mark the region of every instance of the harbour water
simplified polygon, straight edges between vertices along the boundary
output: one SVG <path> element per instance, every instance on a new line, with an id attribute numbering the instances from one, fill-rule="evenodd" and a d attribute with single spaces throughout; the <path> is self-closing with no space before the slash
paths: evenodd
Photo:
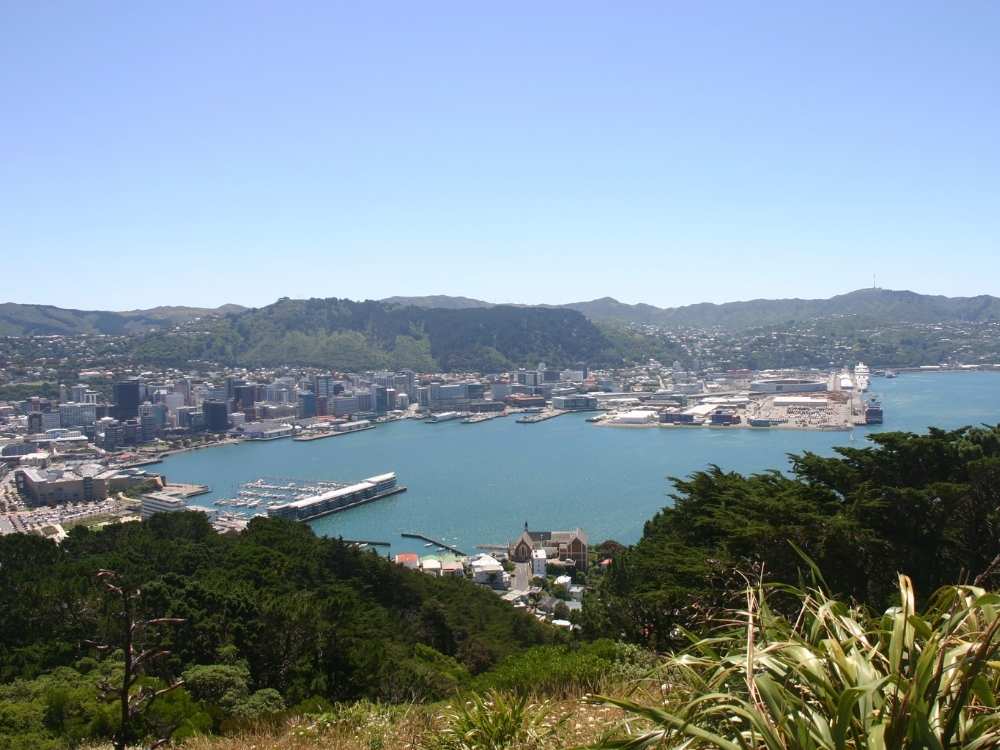
<path id="1" fill-rule="evenodd" d="M 905 373 L 894 379 L 873 378 L 870 393 L 882 399 L 886 424 L 844 432 L 687 428 L 598 428 L 585 423 L 586 414 L 573 414 L 526 426 L 508 417 L 466 426 L 459 419 L 432 425 L 409 419 L 333 440 L 298 442 L 290 440 L 232 445 L 171 456 L 159 467 L 171 481 L 208 484 L 213 491 L 191 501 L 210 506 L 213 499 L 232 496 L 236 484 L 263 477 L 350 481 L 393 470 L 409 492 L 310 522 L 317 534 L 391 542 L 392 551 L 431 552 L 417 542 L 399 537 L 401 532 L 420 532 L 473 553 L 477 544 L 507 543 L 526 523 L 536 529 L 584 527 L 593 543 L 609 539 L 631 544 L 640 537 L 644 521 L 669 502 L 669 477 L 682 477 L 711 464 L 742 472 L 788 467 L 787 454 L 808 450 L 829 455 L 836 446 L 864 446 L 866 433 L 888 430 L 924 431 L 928 426 L 951 428 L 972 424 L 1000 424 L 1000 374 L 981 372 Z"/>

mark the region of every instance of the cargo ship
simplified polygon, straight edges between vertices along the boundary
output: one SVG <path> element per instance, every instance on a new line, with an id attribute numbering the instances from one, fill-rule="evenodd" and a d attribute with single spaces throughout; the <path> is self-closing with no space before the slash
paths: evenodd
<path id="1" fill-rule="evenodd" d="M 872 399 L 867 402 L 865 409 L 865 424 L 883 424 L 883 409 L 880 402 L 876 399 Z"/>

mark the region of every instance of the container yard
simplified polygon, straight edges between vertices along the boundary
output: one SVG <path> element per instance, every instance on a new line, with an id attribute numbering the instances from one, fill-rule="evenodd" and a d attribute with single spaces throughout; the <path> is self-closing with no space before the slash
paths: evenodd
<path id="1" fill-rule="evenodd" d="M 741 389 L 718 393 L 686 393 L 683 405 L 656 398 L 657 394 L 632 394 L 630 398 L 618 398 L 603 416 L 587 420 L 601 426 L 618 427 L 684 427 L 823 430 L 850 430 L 857 426 L 882 423 L 884 416 L 880 402 L 876 399 L 864 399 L 870 380 L 870 371 L 862 362 L 855 367 L 830 373 L 825 377 L 817 374 L 768 376 L 752 380 Z"/>

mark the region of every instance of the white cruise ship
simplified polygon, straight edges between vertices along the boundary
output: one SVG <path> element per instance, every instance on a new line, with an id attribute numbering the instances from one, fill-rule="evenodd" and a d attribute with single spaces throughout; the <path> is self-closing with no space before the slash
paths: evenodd
<path id="1" fill-rule="evenodd" d="M 870 368 L 862 362 L 859 362 L 854 369 L 854 380 L 856 390 L 862 392 L 867 391 L 869 387 L 870 375 Z"/>

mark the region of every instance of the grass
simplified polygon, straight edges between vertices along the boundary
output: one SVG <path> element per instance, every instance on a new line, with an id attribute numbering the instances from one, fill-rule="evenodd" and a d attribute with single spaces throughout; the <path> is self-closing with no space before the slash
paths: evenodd
<path id="1" fill-rule="evenodd" d="M 604 740 L 624 721 L 624 713 L 616 707 L 597 705 L 578 698 L 549 702 L 508 695 L 499 699 L 482 697 L 477 706 L 469 705 L 466 698 L 439 705 L 389 706 L 364 702 L 339 707 L 333 713 L 294 719 L 277 726 L 261 727 L 228 737 L 205 737 L 188 739 L 180 746 L 186 750 L 461 750 L 465 748 L 480 750 L 553 750 L 594 744 Z M 92 747 L 87 750 L 110 750 L 110 745 Z"/>
<path id="2" fill-rule="evenodd" d="M 1000 597 L 975 586 L 952 586 L 937 592 L 923 612 L 916 611 L 913 587 L 907 576 L 899 576 L 900 605 L 880 615 L 834 600 L 820 590 L 800 591 L 784 587 L 770 593 L 797 597 L 799 610 L 789 617 L 773 612 L 763 591 L 749 589 L 746 610 L 737 614 L 738 627 L 712 638 L 696 640 L 690 649 L 665 661 L 663 675 L 664 699 L 656 702 L 606 698 L 605 702 L 651 722 L 652 728 L 643 735 L 597 742 L 594 748 L 640 750 L 654 746 L 735 750 L 898 750 L 913 748 L 977 750 L 1000 747 L 1000 636 Z"/>

